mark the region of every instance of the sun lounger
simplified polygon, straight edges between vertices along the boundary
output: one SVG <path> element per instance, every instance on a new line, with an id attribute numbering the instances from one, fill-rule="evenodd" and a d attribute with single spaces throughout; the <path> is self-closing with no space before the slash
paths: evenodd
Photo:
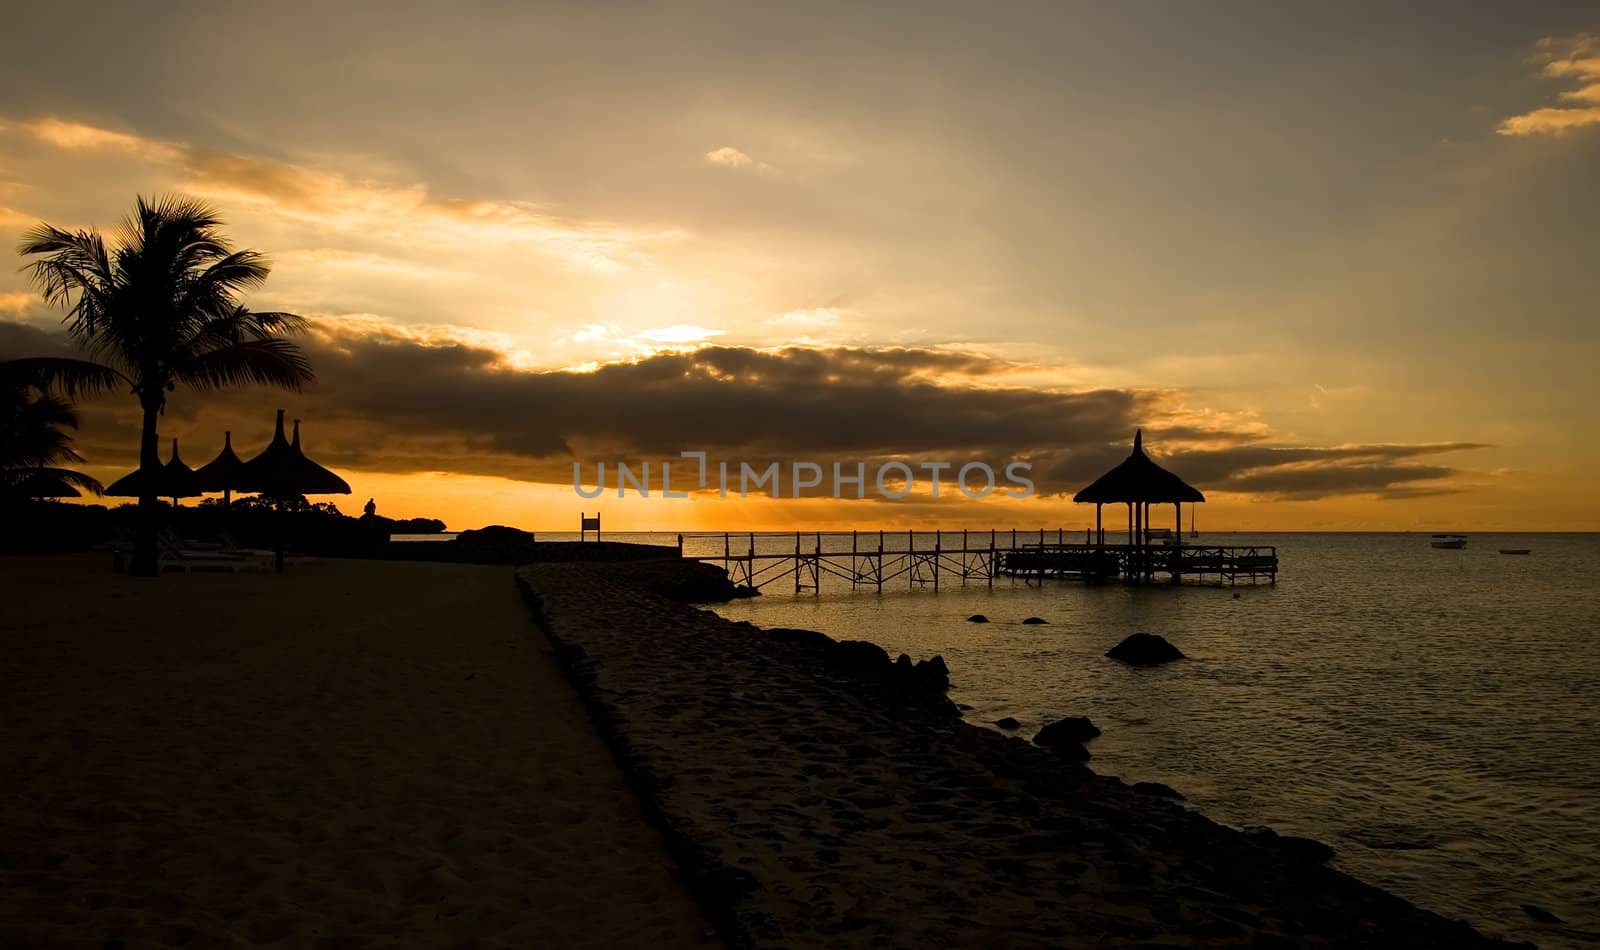
<path id="1" fill-rule="evenodd" d="M 271 566 L 270 554 L 264 558 L 258 555 L 230 553 L 218 550 L 196 550 L 175 542 L 170 536 L 163 534 L 158 540 L 160 549 L 158 563 L 161 572 L 180 571 L 187 573 L 198 571 L 229 572 L 269 570 Z"/>

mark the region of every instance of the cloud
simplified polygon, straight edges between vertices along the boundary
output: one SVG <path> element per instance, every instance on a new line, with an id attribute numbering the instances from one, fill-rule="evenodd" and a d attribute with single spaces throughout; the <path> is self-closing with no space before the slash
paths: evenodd
<path id="1" fill-rule="evenodd" d="M 51 117 L 47 117 L 22 124 L 35 138 L 57 147 L 73 151 L 116 153 L 154 162 L 173 162 L 181 160 L 186 150 L 183 146 Z"/>
<path id="2" fill-rule="evenodd" d="M 729 146 L 724 146 L 705 153 L 704 158 L 708 163 L 738 171 L 751 172 L 762 175 L 775 173 L 776 169 L 764 162 L 758 161 L 739 149 Z"/>
<path id="3" fill-rule="evenodd" d="M 174 167 L 181 177 L 180 189 L 191 194 L 319 228 L 345 238 L 388 241 L 412 248 L 427 247 L 455 253 L 490 245 L 500 249 L 524 247 L 546 253 L 575 268 L 606 273 L 651 263 L 650 248 L 684 237 L 681 231 L 671 228 L 640 230 L 606 222 L 570 219 L 532 202 L 499 199 L 433 196 L 423 183 L 397 184 L 361 179 L 305 166 L 210 150 L 191 144 L 161 141 L 56 118 L 46 118 L 19 124 L 37 140 L 68 151 L 116 153 Z"/>
<path id="4" fill-rule="evenodd" d="M 1579 88 L 1561 92 L 1557 98 L 1563 102 L 1582 103 L 1571 107 L 1545 107 L 1505 119 L 1497 130 L 1499 134 L 1513 136 L 1560 134 L 1574 129 L 1600 124 L 1600 37 L 1585 33 L 1566 37 L 1549 37 L 1539 40 L 1532 61 L 1541 65 L 1541 74 L 1549 78 L 1575 80 L 1583 84 Z"/>
<path id="5" fill-rule="evenodd" d="M 1471 443 L 1329 446 L 1276 446 L 1256 421 L 1175 406 L 1171 392 L 1124 389 L 1061 390 L 984 387 L 982 380 L 1012 364 L 979 354 L 919 348 L 789 347 L 771 351 L 732 346 L 705 346 L 577 371 L 521 369 L 487 337 L 467 338 L 449 328 L 425 330 L 354 317 L 316 320 L 305 345 L 320 381 L 304 395 L 245 390 L 214 394 L 176 393 L 162 424 L 164 433 L 180 436 L 199 462 L 229 428 L 242 450 L 264 442 L 275 403 L 307 419 L 307 445 L 319 460 L 336 468 L 397 473 L 444 471 L 570 485 L 573 461 L 660 461 L 694 449 L 733 463 L 796 460 L 866 462 L 871 470 L 886 460 L 986 460 L 998 470 L 1011 460 L 1028 460 L 1041 493 L 1070 494 L 1125 457 L 1131 431 L 1143 424 L 1151 448 L 1181 447 L 1157 458 L 1205 490 L 1294 498 L 1365 494 L 1393 497 L 1448 491 L 1454 471 L 1431 457 L 1480 447 Z M 136 407 L 113 400 L 88 403 L 80 442 L 96 464 L 133 464 L 138 422 Z M 60 333 L 0 320 L 0 356 L 67 352 Z"/>

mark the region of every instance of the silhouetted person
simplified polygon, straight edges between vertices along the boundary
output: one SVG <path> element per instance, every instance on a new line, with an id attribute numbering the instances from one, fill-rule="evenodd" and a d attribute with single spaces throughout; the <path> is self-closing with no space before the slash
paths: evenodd
<path id="1" fill-rule="evenodd" d="M 370 497 L 364 507 L 364 513 L 367 518 L 371 518 L 375 517 L 376 507 L 373 499 Z"/>

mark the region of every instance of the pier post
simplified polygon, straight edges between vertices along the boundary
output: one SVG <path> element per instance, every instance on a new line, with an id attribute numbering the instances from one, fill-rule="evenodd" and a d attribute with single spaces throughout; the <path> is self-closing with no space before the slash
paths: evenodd
<path id="1" fill-rule="evenodd" d="M 987 570 L 987 582 L 988 588 L 992 590 L 994 577 L 997 569 L 996 556 L 995 529 L 991 529 L 991 535 L 989 547 L 989 558 Z"/>
<path id="2" fill-rule="evenodd" d="M 933 563 L 933 582 L 935 592 L 938 592 L 940 581 L 940 565 L 942 546 L 942 532 L 935 530 L 935 545 Z"/>
<path id="3" fill-rule="evenodd" d="M 914 541 L 914 529 L 908 529 L 907 567 L 906 574 L 908 578 L 908 589 L 915 583 L 916 573 L 914 569 L 915 564 Z"/>
<path id="4" fill-rule="evenodd" d="M 971 569 L 969 559 L 968 529 L 963 529 L 962 536 L 961 567 L 961 580 L 962 586 L 966 586 L 966 581 Z"/>
<path id="5" fill-rule="evenodd" d="M 880 595 L 882 591 L 883 571 L 884 532 L 880 528 L 877 555 L 876 583 L 877 591 Z"/>
<path id="6" fill-rule="evenodd" d="M 857 530 L 852 529 L 852 548 L 851 575 L 852 591 L 856 590 L 860 574 L 860 562 L 858 557 L 857 534 Z"/>

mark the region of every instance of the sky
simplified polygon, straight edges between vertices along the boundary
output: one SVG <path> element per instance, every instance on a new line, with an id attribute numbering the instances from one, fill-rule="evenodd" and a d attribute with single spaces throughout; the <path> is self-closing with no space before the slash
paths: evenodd
<path id="1" fill-rule="evenodd" d="M 567 531 L 598 505 L 616 530 L 917 526 L 1082 528 L 1094 514 L 1069 496 L 1123 456 L 1138 426 L 1152 455 L 1206 492 L 1201 530 L 1600 530 L 1593 408 L 1600 400 L 1600 14 L 1586 4 L 896 4 L 550 3 L 189 5 L 18 8 L 0 39 L 0 244 L 11 249 L 33 223 L 112 229 L 139 194 L 190 193 L 218 206 L 236 245 L 266 252 L 275 269 L 250 306 L 306 314 L 316 383 L 305 392 L 174 393 L 161 429 L 196 466 L 212 457 L 226 428 L 245 456 L 266 442 L 275 406 L 303 419 L 307 451 L 351 481 L 350 513 L 372 496 L 383 514 Z M 572 463 L 664 461 L 686 450 L 750 463 L 1028 462 L 1037 490 L 1033 498 L 929 496 L 926 482 L 905 499 L 577 497 Z M 0 271 L 0 356 L 68 352 L 58 312 L 45 308 L 16 257 Z M 137 406 L 126 396 L 85 403 L 79 442 L 90 472 L 109 481 L 136 462 Z"/>

